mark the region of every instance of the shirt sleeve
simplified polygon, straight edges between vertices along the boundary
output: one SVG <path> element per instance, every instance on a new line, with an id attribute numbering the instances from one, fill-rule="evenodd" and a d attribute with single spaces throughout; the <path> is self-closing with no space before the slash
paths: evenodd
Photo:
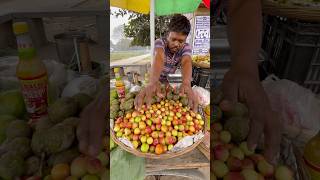
<path id="1" fill-rule="evenodd" d="M 157 49 L 155 48 L 160 48 L 164 49 L 165 45 L 163 41 L 164 40 L 158 39 L 156 40 L 155 41 L 155 47 L 153 48 Z"/>
<path id="2" fill-rule="evenodd" d="M 190 45 L 188 44 L 186 44 L 182 51 L 182 56 L 181 54 L 182 57 L 187 55 L 191 56 L 192 54 L 192 49 Z"/>

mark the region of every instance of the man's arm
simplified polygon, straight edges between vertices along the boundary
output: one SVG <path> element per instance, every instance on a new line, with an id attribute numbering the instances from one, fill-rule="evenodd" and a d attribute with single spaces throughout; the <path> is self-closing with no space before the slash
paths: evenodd
<path id="1" fill-rule="evenodd" d="M 157 94 L 158 96 L 162 97 L 160 84 L 159 83 L 159 79 L 164 67 L 164 59 L 165 57 L 163 48 L 162 48 L 158 47 L 160 48 L 155 48 L 155 53 L 153 63 L 151 68 L 150 77 L 150 81 L 148 85 L 137 95 L 135 101 L 135 105 L 136 109 L 139 109 L 144 103 L 144 99 L 146 102 L 147 106 L 150 106 L 151 104 L 152 99 L 153 95 Z"/>
<path id="2" fill-rule="evenodd" d="M 281 128 L 281 124 L 280 117 L 276 113 L 272 111 L 268 98 L 260 82 L 259 77 L 257 59 L 261 43 L 262 19 L 261 5 L 260 0 L 237 0 L 239 1 L 230 0 L 228 8 L 228 36 L 231 49 L 231 53 L 232 65 L 229 71 L 225 74 L 222 86 L 224 94 L 224 99 L 220 104 L 221 109 L 224 111 L 229 111 L 234 108 L 235 102 L 239 101 L 244 103 L 248 106 L 250 122 L 250 130 L 247 141 L 250 149 L 255 149 L 259 141 L 262 134 L 264 133 L 265 140 L 264 149 L 265 147 L 264 155 L 269 162 L 275 163 L 280 148 Z"/>
<path id="3" fill-rule="evenodd" d="M 161 72 L 163 71 L 164 65 L 164 57 L 165 59 L 164 50 L 161 48 L 156 48 L 155 51 L 155 53 L 151 69 L 150 78 L 150 84 L 153 84 L 158 82 L 160 77 Z"/>
<path id="4" fill-rule="evenodd" d="M 182 58 L 181 62 L 182 72 L 182 84 L 180 89 L 180 93 L 182 94 L 186 94 L 188 97 L 188 102 L 189 106 L 193 109 L 193 111 L 197 112 L 198 104 L 198 98 L 194 92 L 193 94 L 193 91 L 191 87 L 192 71 L 192 60 L 190 55 L 184 55 Z"/>
<path id="5" fill-rule="evenodd" d="M 261 43 L 262 21 L 262 17 L 261 4 L 260 0 L 240 0 L 238 1 L 230 0 L 228 6 L 228 36 L 229 42 L 231 49 L 231 53 L 232 65 L 238 68 L 245 69 L 250 72 L 256 74 L 258 79 L 257 59 Z"/>
<path id="6" fill-rule="evenodd" d="M 188 55 L 184 55 L 186 56 L 183 56 L 181 61 L 182 73 L 182 83 L 187 85 L 191 86 L 192 72 L 192 60 L 190 56 Z"/>

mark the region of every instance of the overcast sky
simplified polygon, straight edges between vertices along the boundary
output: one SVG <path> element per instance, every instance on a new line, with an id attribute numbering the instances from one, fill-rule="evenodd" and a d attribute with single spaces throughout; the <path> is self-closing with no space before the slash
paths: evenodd
<path id="1" fill-rule="evenodd" d="M 120 25 L 127 23 L 129 15 L 125 15 L 124 17 L 120 16 L 116 17 L 111 15 L 110 18 L 110 37 L 114 44 L 115 43 L 120 39 L 112 39 L 113 31 L 114 28 Z M 111 7 L 111 12 L 117 11 L 120 8 Z"/>

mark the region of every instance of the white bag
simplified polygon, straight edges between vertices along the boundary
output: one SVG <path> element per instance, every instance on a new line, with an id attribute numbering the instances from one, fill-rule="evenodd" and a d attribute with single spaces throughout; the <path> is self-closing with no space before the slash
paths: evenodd
<path id="1" fill-rule="evenodd" d="M 320 130 L 320 101 L 312 91 L 301 86 L 294 82 L 284 79 L 279 80 L 276 76 L 272 75 L 263 80 L 262 84 L 268 96 L 273 110 L 279 113 L 284 121 L 283 123 L 284 127 L 289 126 L 293 126 L 298 128 L 316 132 Z"/>
<path id="2" fill-rule="evenodd" d="M 199 98 L 199 104 L 203 106 L 209 105 L 210 103 L 210 92 L 207 90 L 201 87 L 197 86 L 193 86 L 192 89 L 198 96 Z"/>

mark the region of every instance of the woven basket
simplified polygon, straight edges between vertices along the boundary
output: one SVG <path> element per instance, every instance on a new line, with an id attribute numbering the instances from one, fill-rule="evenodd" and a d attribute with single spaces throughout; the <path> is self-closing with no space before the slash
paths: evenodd
<path id="1" fill-rule="evenodd" d="M 175 152 L 171 152 L 167 151 L 168 152 L 159 155 L 151 153 L 143 153 L 140 151 L 136 149 L 129 147 L 120 141 L 115 135 L 113 128 L 111 128 L 110 133 L 113 140 L 116 144 L 126 151 L 135 155 L 136 156 L 151 159 L 168 159 L 177 157 L 185 154 L 195 149 L 204 139 L 204 137 L 203 137 L 197 141 L 192 145 L 183 149 L 183 150 Z M 206 121 L 203 115 L 202 118 L 203 118 L 205 123 L 204 126 L 204 132 L 208 131 L 207 130 L 207 119 Z M 202 110 L 199 114 L 203 114 Z"/>
<path id="2" fill-rule="evenodd" d="M 320 12 L 319 7 L 307 6 L 291 4 L 283 4 L 276 2 L 272 0 L 263 0 L 263 12 L 270 15 L 279 16 L 295 19 L 299 20 L 315 22 L 320 22 Z"/>

